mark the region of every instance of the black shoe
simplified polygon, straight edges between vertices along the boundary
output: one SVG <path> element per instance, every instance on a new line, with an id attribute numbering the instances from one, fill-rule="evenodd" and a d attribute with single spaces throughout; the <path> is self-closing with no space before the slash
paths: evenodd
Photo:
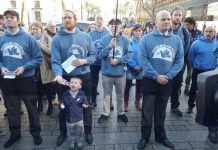
<path id="1" fill-rule="evenodd" d="M 66 137 L 66 135 L 62 134 L 60 134 L 57 139 L 56 144 L 56 146 L 60 146 L 64 141 Z"/>
<path id="2" fill-rule="evenodd" d="M 120 121 L 125 123 L 125 125 L 128 121 L 128 119 L 126 115 L 124 114 L 122 115 L 118 115 L 117 117 L 118 123 Z"/>
<path id="3" fill-rule="evenodd" d="M 193 108 L 192 107 L 188 107 L 186 111 L 187 114 L 189 114 L 193 113 Z"/>
<path id="4" fill-rule="evenodd" d="M 163 139 L 162 140 L 160 139 L 154 139 L 159 143 L 160 143 L 169 148 L 174 148 L 174 144 L 170 142 L 167 138 Z"/>
<path id="5" fill-rule="evenodd" d="M 139 150 L 143 150 L 146 146 L 148 142 L 144 139 L 140 139 L 140 140 L 137 145 L 137 147 Z"/>
<path id="6" fill-rule="evenodd" d="M 46 115 L 48 116 L 52 114 L 53 110 L 53 106 L 54 105 L 50 104 L 49 103 L 48 108 Z"/>
<path id="7" fill-rule="evenodd" d="M 209 132 L 208 137 L 208 138 L 210 141 L 211 142 L 215 144 L 217 144 L 218 140 L 217 133 L 215 132 Z"/>
<path id="8" fill-rule="evenodd" d="M 175 108 L 171 108 L 171 112 L 176 114 L 178 117 L 182 117 L 183 115 L 179 108 L 177 107 Z"/>
<path id="9" fill-rule="evenodd" d="M 92 144 L 93 142 L 93 137 L 91 133 L 87 133 L 89 134 L 85 134 L 85 139 L 88 144 Z"/>
<path id="10" fill-rule="evenodd" d="M 21 137 L 20 135 L 19 135 L 15 137 L 11 137 L 5 142 L 4 147 L 4 148 L 8 148 L 15 144 Z"/>
<path id="11" fill-rule="evenodd" d="M 99 117 L 98 122 L 99 123 L 103 123 L 108 120 L 109 116 L 103 115 L 103 114 Z"/>
<path id="12" fill-rule="evenodd" d="M 36 145 L 40 145 L 42 143 L 42 139 L 40 135 L 36 135 L 38 136 L 33 136 L 35 146 Z"/>

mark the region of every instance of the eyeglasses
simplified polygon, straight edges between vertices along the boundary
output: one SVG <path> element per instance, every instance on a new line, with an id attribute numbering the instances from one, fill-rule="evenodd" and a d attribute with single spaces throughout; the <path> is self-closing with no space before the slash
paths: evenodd
<path id="1" fill-rule="evenodd" d="M 162 18 L 161 21 L 170 21 L 172 19 L 168 18 Z"/>

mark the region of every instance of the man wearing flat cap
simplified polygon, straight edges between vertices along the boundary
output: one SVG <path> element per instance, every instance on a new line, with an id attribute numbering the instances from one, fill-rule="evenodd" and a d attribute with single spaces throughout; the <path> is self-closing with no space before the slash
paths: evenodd
<path id="1" fill-rule="evenodd" d="M 20 106 L 20 97 L 25 104 L 28 113 L 29 119 L 30 132 L 33 137 L 35 145 L 39 145 L 42 143 L 42 139 L 40 135 L 41 128 L 40 126 L 39 115 L 37 109 L 36 88 L 35 79 L 34 81 L 35 68 L 42 63 L 42 57 L 38 46 L 34 38 L 28 34 L 21 28 L 19 26 L 19 15 L 16 11 L 10 10 L 4 11 L 4 20 L 6 28 L 4 35 L 0 37 L 0 65 L 1 73 L 2 77 L 0 81 L 1 88 L 4 95 L 4 101 L 8 117 L 10 136 L 4 145 L 4 149 L 10 147 L 16 143 L 20 139 L 21 135 L 20 131 L 21 129 Z"/>

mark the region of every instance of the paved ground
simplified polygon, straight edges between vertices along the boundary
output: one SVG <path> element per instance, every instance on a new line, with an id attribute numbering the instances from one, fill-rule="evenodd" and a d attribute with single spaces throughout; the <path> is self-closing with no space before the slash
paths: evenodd
<path id="1" fill-rule="evenodd" d="M 97 108 L 93 112 L 93 131 L 94 141 L 93 145 L 84 147 L 84 150 L 137 150 L 136 145 L 140 138 L 140 119 L 141 113 L 135 110 L 134 105 L 134 93 L 133 95 L 134 85 L 131 90 L 130 106 L 130 110 L 127 114 L 129 121 L 128 125 L 122 124 L 117 122 L 116 117 L 116 108 L 111 114 L 110 119 L 107 123 L 101 124 L 97 124 L 97 119 L 100 115 L 102 111 L 102 94 L 98 96 L 98 104 Z M 179 118 L 170 113 L 170 106 L 168 103 L 167 116 L 165 125 L 168 137 L 175 145 L 175 149 L 194 149 L 198 150 L 209 149 L 218 149 L 218 145 L 212 144 L 208 141 L 207 136 L 207 128 L 204 127 L 197 124 L 194 119 L 195 117 L 195 113 L 191 115 L 184 113 L 182 118 Z M 50 150 L 56 149 L 60 150 L 67 149 L 67 145 L 66 141 L 60 148 L 55 146 L 56 139 L 59 134 L 58 126 L 58 122 L 57 118 L 58 110 L 57 106 L 55 106 L 55 112 L 49 117 L 45 116 L 46 108 L 40 117 L 41 121 L 42 130 L 41 134 L 43 139 L 43 144 L 36 146 L 33 144 L 33 140 L 28 130 L 28 116 L 23 105 L 24 114 L 22 117 L 22 136 L 21 140 L 14 145 L 11 149 L 20 149 L 24 150 L 35 149 L 43 149 Z M 4 117 L 5 108 L 4 108 L 2 100 L 0 103 L 0 128 L 7 132 L 7 135 L 3 137 L 0 137 L 0 149 L 3 149 L 3 143 L 7 140 L 9 136 L 7 118 Z M 152 132 L 152 136 L 149 143 L 146 148 L 146 150 L 163 150 L 168 149 L 154 141 L 154 136 Z M 181 110 L 185 112 L 187 105 L 187 97 L 182 94 L 180 98 L 181 100 Z M 116 105 L 115 97 L 113 97 L 113 103 Z M 102 87 L 99 87 L 99 91 L 102 92 Z M 45 106 L 47 103 L 45 100 Z"/>

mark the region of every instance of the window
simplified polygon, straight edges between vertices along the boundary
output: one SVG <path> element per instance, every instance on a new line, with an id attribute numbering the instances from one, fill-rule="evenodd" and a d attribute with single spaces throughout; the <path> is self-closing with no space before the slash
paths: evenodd
<path id="1" fill-rule="evenodd" d="M 11 8 L 16 8 L 16 0 L 11 0 L 10 2 L 11 4 Z"/>
<path id="2" fill-rule="evenodd" d="M 34 2 L 34 7 L 39 9 L 40 7 L 40 2 L 41 1 L 37 0 Z"/>
<path id="3" fill-rule="evenodd" d="M 35 20 L 39 22 L 41 22 L 41 15 L 40 11 L 35 11 Z"/>

